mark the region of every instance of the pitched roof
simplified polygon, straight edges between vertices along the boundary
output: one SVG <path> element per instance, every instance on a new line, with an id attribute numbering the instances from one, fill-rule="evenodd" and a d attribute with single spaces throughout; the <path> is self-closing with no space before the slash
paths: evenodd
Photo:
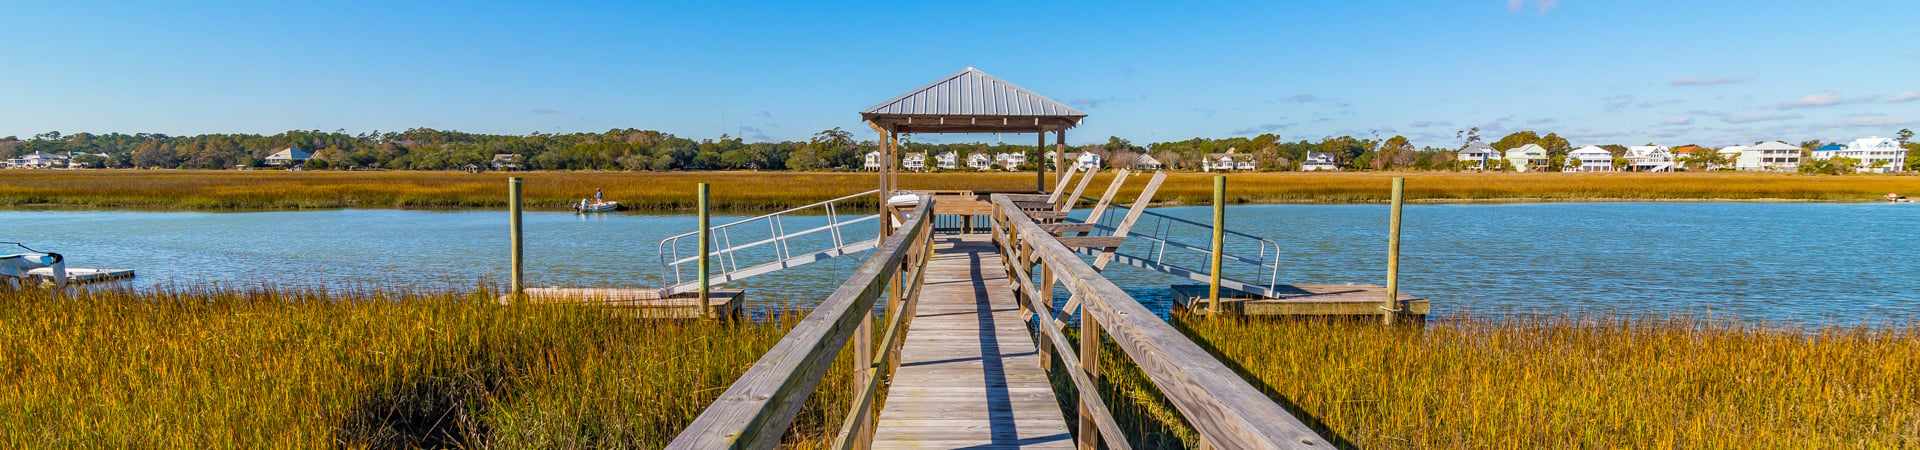
<path id="1" fill-rule="evenodd" d="M 1840 144 L 1830 144 L 1828 145 L 1819 147 L 1814 150 L 1817 151 L 1833 151 L 1842 150 L 1846 148 L 1846 147 Z"/>
<path id="2" fill-rule="evenodd" d="M 1589 145 L 1570 151 L 1568 155 L 1585 153 L 1589 154 L 1596 153 L 1605 153 L 1611 156 L 1611 152 L 1604 148 L 1599 147 L 1597 146 Z"/>
<path id="3" fill-rule="evenodd" d="M 1461 152 L 1490 152 L 1495 151 L 1491 146 L 1483 142 L 1476 141 L 1468 144 Z"/>
<path id="4" fill-rule="evenodd" d="M 291 147 L 275 153 L 267 157 L 270 159 L 276 158 L 297 159 L 307 159 L 311 158 L 311 154 L 296 148 Z"/>
<path id="5" fill-rule="evenodd" d="M 973 68 L 969 67 L 960 71 L 861 111 L 863 120 L 881 122 L 886 125 L 927 129 L 931 131 L 957 131 L 943 129 L 972 127 L 985 131 L 1012 126 L 1036 127 L 1034 118 L 1047 118 L 1046 125 L 1076 126 L 1087 114 Z M 970 118 L 966 123 L 899 120 L 912 116 L 941 116 Z M 1029 118 L 1025 124 L 1002 119 Z M 994 123 L 980 123 L 979 118 L 994 118 Z"/>
<path id="6" fill-rule="evenodd" d="M 1753 150 L 1799 150 L 1800 147 L 1777 141 L 1768 141 L 1770 142 L 1761 143 L 1749 148 Z"/>

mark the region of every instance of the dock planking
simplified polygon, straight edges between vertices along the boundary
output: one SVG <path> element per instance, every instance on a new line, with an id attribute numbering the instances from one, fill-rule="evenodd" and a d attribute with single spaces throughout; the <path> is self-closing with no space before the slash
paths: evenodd
<path id="1" fill-rule="evenodd" d="M 1275 287 L 1279 294 L 1278 298 L 1262 298 L 1256 294 L 1225 288 L 1221 290 L 1221 306 L 1229 313 L 1251 316 L 1337 316 L 1382 314 L 1381 306 L 1386 295 L 1385 288 L 1378 285 L 1280 285 Z M 1176 306 L 1197 313 L 1206 313 L 1210 286 L 1193 284 L 1189 285 L 1174 285 Z M 1425 299 L 1401 291 L 1396 297 L 1399 308 L 1406 316 L 1423 317 L 1429 313 L 1431 304 Z"/>
<path id="2" fill-rule="evenodd" d="M 1040 369 L 1038 354 L 1002 271 L 999 253 L 987 235 L 939 236 L 940 244 L 928 266 L 925 284 L 902 353 L 898 372 L 894 375 L 878 422 L 873 448 L 1074 448 L 1074 443 L 1046 373 Z"/>

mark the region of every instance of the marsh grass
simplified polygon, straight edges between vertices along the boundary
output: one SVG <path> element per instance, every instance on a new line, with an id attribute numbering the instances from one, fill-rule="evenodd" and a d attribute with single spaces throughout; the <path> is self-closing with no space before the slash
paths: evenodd
<path id="1" fill-rule="evenodd" d="M 126 170 L 46 171 L 13 170 L 0 174 L 0 206 L 71 206 L 116 208 L 195 209 L 408 208 L 505 208 L 505 177 L 524 176 L 526 201 L 532 209 L 562 209 L 601 188 L 612 199 L 638 210 L 668 211 L 692 209 L 697 182 L 712 183 L 715 208 L 740 211 L 783 209 L 873 189 L 878 182 L 871 173 L 771 172 L 549 172 L 483 173 L 400 171 L 342 172 Z M 1343 173 L 1239 173 L 1227 175 L 1230 201 L 1238 203 L 1370 203 L 1387 201 L 1391 176 L 1408 177 L 1407 198 L 1416 202 L 1506 201 L 1699 200 L 1873 201 L 1889 192 L 1920 193 L 1920 176 L 1816 176 L 1758 173 L 1455 173 L 1449 172 Z M 1035 183 L 1032 173 L 902 174 L 901 185 L 908 189 L 999 191 L 1033 190 Z M 1211 199 L 1211 174 L 1173 173 L 1154 200 L 1158 204 L 1206 204 Z M 1147 182 L 1143 174 L 1123 188 L 1119 200 L 1129 203 Z M 1112 178 L 1102 174 L 1089 186 L 1087 195 L 1097 196 Z M 871 205 L 871 199 L 861 199 L 856 204 Z"/>
<path id="2" fill-rule="evenodd" d="M 290 448 L 498 447 L 503 448 L 661 448 L 798 321 L 798 313 L 771 313 L 765 320 L 739 323 L 626 319 L 590 307 L 497 305 L 484 292 L 470 295 L 375 292 L 350 293 L 207 290 L 57 292 L 32 289 L 0 292 L 0 447 Z M 812 447 L 836 430 L 850 388 L 842 360 L 803 410 L 788 439 L 792 448 Z"/>
<path id="3" fill-rule="evenodd" d="M 1175 325 L 1268 395 L 1342 446 L 1364 448 L 1912 448 L 1920 445 L 1920 328 L 1848 327 L 1808 330 L 1686 319 L 1636 318 L 1498 318 L 1453 320 L 1421 329 L 1382 327 L 1372 323 L 1335 321 L 1210 320 L 1176 316 Z M 1103 393 L 1138 448 L 1193 448 L 1197 436 L 1135 368 L 1109 357 L 1103 361 Z"/>

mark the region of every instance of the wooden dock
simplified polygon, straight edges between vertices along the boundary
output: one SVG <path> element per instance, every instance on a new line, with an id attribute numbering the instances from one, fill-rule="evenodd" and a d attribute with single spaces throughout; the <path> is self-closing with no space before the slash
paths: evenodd
<path id="1" fill-rule="evenodd" d="M 65 268 L 66 276 L 68 284 L 81 284 L 131 278 L 135 277 L 135 271 L 128 269 L 101 269 L 79 268 Z M 52 281 L 54 273 L 50 267 L 41 267 L 27 270 L 27 275 L 37 280 Z"/>
<path id="2" fill-rule="evenodd" d="M 579 304 L 606 307 L 641 318 L 668 319 L 694 319 L 703 317 L 696 294 L 684 294 L 662 299 L 655 289 L 608 288 L 528 288 L 523 291 L 526 301 L 535 304 Z M 745 291 L 737 289 L 712 289 L 707 307 L 713 312 L 711 317 L 726 318 L 737 318 L 740 314 Z M 515 300 L 511 294 L 500 298 L 501 303 L 510 303 Z"/>
<path id="3" fill-rule="evenodd" d="M 1229 314 L 1252 316 L 1335 316 L 1380 315 L 1386 293 L 1384 287 L 1377 285 L 1278 285 L 1275 290 L 1279 292 L 1278 298 L 1267 298 L 1238 290 L 1222 288 L 1221 295 L 1222 308 Z M 1171 286 L 1175 293 L 1176 307 L 1198 313 L 1206 312 L 1210 286 L 1193 284 Z M 1397 294 L 1398 308 L 1403 315 L 1423 318 L 1431 311 L 1427 299 L 1401 292 Z"/>
<path id="4" fill-rule="evenodd" d="M 1046 373 L 1041 370 L 1038 354 L 1003 271 L 999 254 L 989 235 L 943 236 L 927 269 L 925 286 L 901 354 L 901 363 L 889 389 L 874 438 L 873 448 L 1074 448 L 1074 443 Z"/>

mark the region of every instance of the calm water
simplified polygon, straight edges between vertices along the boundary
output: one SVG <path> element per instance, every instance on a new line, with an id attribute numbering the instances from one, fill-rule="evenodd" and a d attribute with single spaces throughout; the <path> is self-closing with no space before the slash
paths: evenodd
<path id="1" fill-rule="evenodd" d="M 1920 316 L 1920 277 L 1913 254 L 1920 249 L 1920 204 L 1572 203 L 1568 204 L 1425 205 L 1406 207 L 1403 240 L 1402 289 L 1432 299 L 1436 314 L 1497 314 L 1550 312 L 1711 315 L 1800 324 L 1908 321 Z M 497 211 L 328 210 L 324 211 L 219 213 L 92 211 L 0 211 L 0 238 L 66 254 L 73 267 L 136 268 L 139 285 L 426 287 L 464 288 L 505 281 L 508 268 L 506 213 Z M 694 229 L 691 216 L 616 214 L 582 217 L 566 213 L 530 213 L 525 217 L 530 285 L 649 287 L 662 285 L 657 244 L 662 237 Z M 1298 284 L 1381 283 L 1384 278 L 1387 207 L 1374 205 L 1262 205 L 1229 208 L 1230 228 L 1279 242 L 1282 262 L 1279 280 Z M 742 281 L 753 303 L 810 305 L 851 272 L 865 254 Z M 1164 311 L 1174 278 L 1117 264 L 1108 273 L 1153 309 Z M 1205 222 L 1210 215 L 1205 207 L 1179 207 L 1155 211 Z M 825 222 L 814 216 L 787 222 L 789 232 Z M 1168 255 L 1201 268 L 1199 256 Z M 864 237 L 875 232 L 868 226 L 850 233 Z M 1186 240 L 1205 242 L 1196 229 Z"/>

